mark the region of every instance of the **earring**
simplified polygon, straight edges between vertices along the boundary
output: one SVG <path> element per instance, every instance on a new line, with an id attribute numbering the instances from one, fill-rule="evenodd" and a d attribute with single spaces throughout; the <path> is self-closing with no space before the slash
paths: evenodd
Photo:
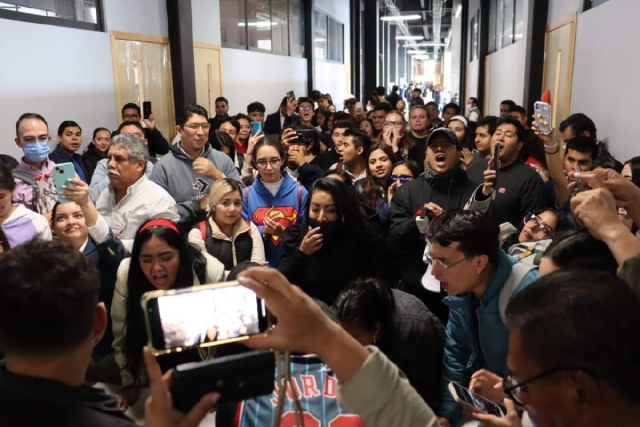
<path id="1" fill-rule="evenodd" d="M 377 338 L 377 333 L 376 333 L 373 338 L 373 344 L 376 344 Z"/>

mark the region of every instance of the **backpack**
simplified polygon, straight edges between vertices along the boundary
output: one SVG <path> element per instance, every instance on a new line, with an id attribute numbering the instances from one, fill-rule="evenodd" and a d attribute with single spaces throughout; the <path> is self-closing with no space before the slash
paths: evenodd
<path id="1" fill-rule="evenodd" d="M 25 172 L 17 171 L 13 170 L 12 173 L 13 178 L 21 180 L 32 188 L 32 204 L 31 209 L 37 213 L 39 213 L 37 207 L 37 202 L 36 202 L 39 197 L 39 189 L 36 183 L 36 176 Z"/>
<path id="2" fill-rule="evenodd" d="M 512 265 L 512 270 L 499 295 L 499 312 L 503 323 L 505 323 L 506 313 L 506 309 L 513 294 L 526 275 L 533 270 L 537 268 L 537 265 L 519 262 Z"/>

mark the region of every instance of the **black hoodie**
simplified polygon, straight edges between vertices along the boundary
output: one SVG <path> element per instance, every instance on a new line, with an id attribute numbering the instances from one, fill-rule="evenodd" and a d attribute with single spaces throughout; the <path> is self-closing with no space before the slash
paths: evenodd
<path id="1" fill-rule="evenodd" d="M 117 400 L 100 389 L 84 386 L 70 386 L 57 381 L 15 374 L 7 371 L 4 366 L 0 366 L 0 425 L 5 426 L 38 427 L 46 425 L 72 427 L 133 427 L 137 425 L 119 409 Z"/>

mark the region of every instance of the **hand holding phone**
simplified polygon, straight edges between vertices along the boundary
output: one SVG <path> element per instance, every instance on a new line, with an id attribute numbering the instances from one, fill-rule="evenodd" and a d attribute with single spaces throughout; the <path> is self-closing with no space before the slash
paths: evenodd
<path id="1" fill-rule="evenodd" d="M 534 105 L 534 118 L 537 127 L 542 135 L 548 135 L 551 133 L 552 125 L 552 108 L 550 104 L 542 101 L 537 101 Z"/>
<path id="2" fill-rule="evenodd" d="M 146 119 L 150 119 L 150 117 L 152 113 L 152 106 L 150 101 L 144 101 L 143 104 L 143 118 Z"/>
<path id="3" fill-rule="evenodd" d="M 466 388 L 455 382 L 450 382 L 448 386 L 450 392 L 456 402 L 466 409 L 472 412 L 481 412 L 499 417 L 504 417 L 506 410 L 503 406 L 496 404 L 483 397 L 472 392 Z"/>
<path id="4" fill-rule="evenodd" d="M 251 136 L 255 136 L 257 134 L 262 131 L 262 122 L 252 122 L 251 125 Z"/>
<path id="5" fill-rule="evenodd" d="M 53 176 L 56 188 L 57 197 L 58 203 L 68 203 L 73 201 L 62 196 L 65 191 L 63 187 L 66 186 L 70 186 L 74 185 L 69 181 L 75 178 L 75 168 L 73 163 L 68 162 L 54 165 Z"/>

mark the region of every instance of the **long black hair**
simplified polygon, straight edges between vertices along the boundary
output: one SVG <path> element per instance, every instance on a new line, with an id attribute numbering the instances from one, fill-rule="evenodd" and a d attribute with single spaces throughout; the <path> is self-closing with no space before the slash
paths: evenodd
<path id="1" fill-rule="evenodd" d="M 142 363 L 142 349 L 147 341 L 146 330 L 142 310 L 140 306 L 141 297 L 145 292 L 157 290 L 149 281 L 143 272 L 140 265 L 140 257 L 143 245 L 154 237 L 166 242 L 171 247 L 178 250 L 180 263 L 175 283 L 170 286 L 171 290 L 193 286 L 194 278 L 194 270 L 200 277 L 206 270 L 206 260 L 197 248 L 189 243 L 178 231 L 177 225 L 173 227 L 161 225 L 156 225 L 146 228 L 144 223 L 134 238 L 127 281 L 126 316 L 123 343 L 123 352 L 127 361 L 127 368 L 131 373 L 137 384 L 139 380 Z M 203 278 L 198 278 L 202 282 Z"/>
<path id="2" fill-rule="evenodd" d="M 625 165 L 630 163 L 631 173 L 631 181 L 638 187 L 640 187 L 640 156 L 637 156 L 625 162 Z"/>

